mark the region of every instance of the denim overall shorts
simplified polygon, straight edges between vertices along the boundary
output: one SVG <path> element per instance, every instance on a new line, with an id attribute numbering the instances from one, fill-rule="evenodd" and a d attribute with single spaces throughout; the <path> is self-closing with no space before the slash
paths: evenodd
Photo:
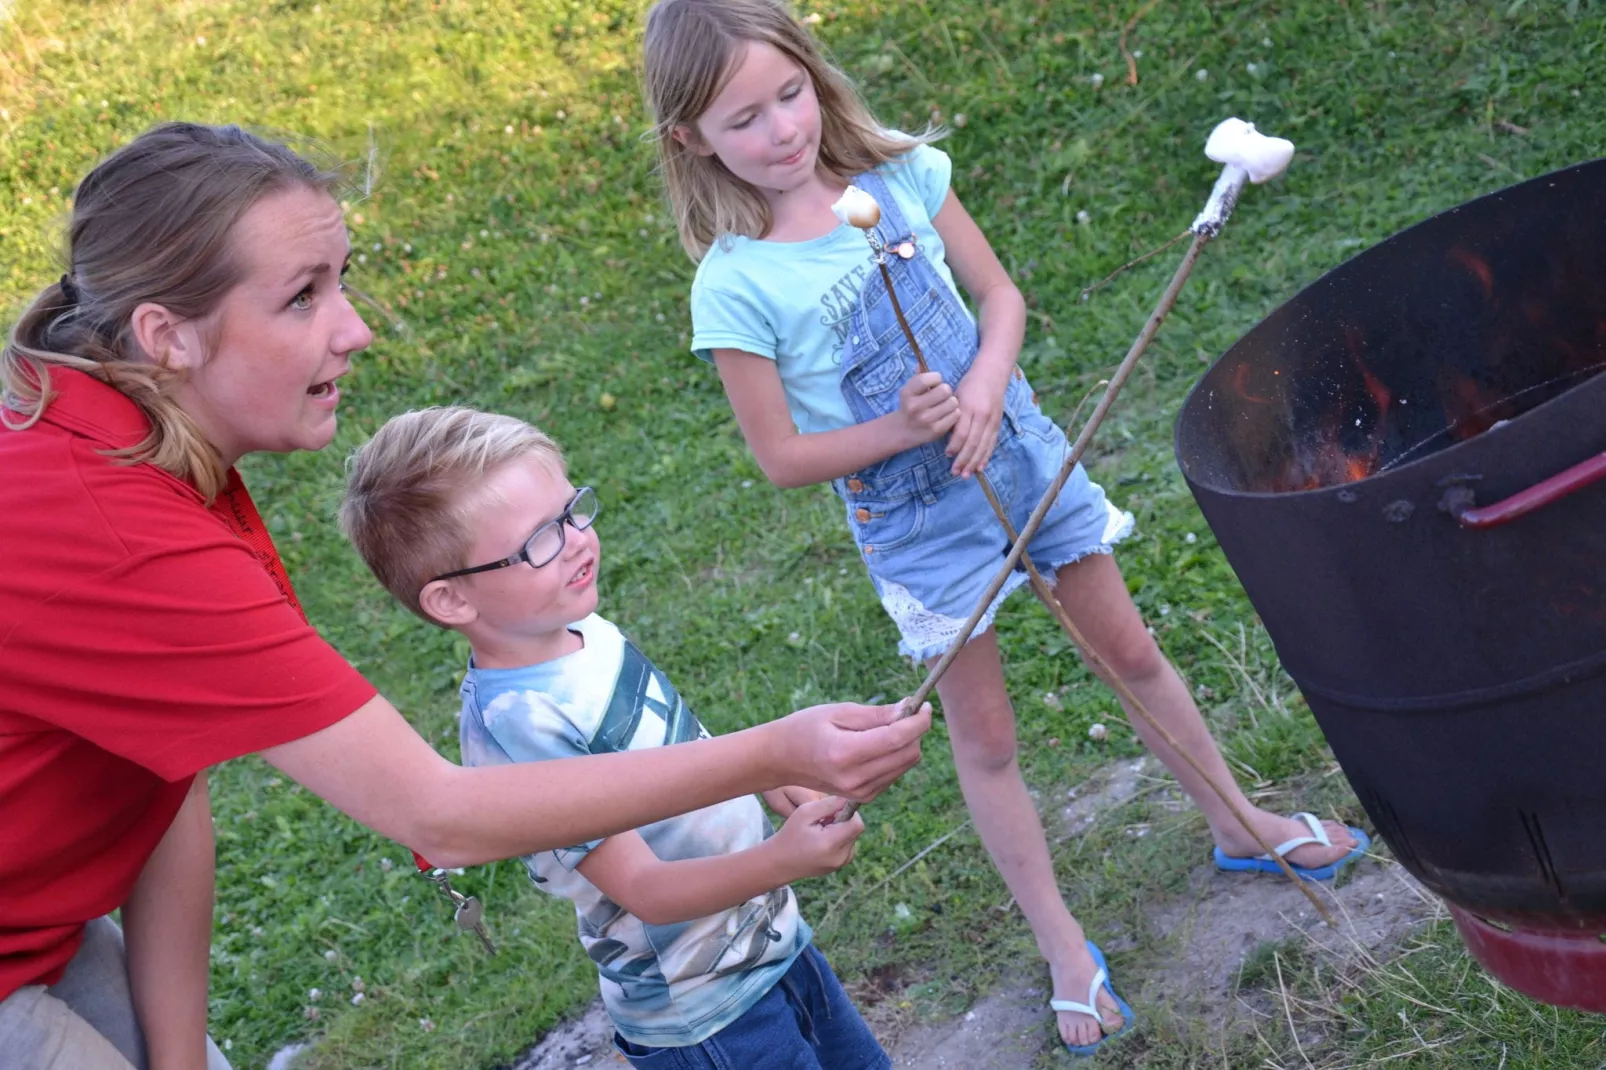
<path id="1" fill-rule="evenodd" d="M 845 504 L 848 522 L 880 600 L 900 631 L 900 653 L 919 661 L 942 654 L 960 631 L 1011 547 L 977 480 L 954 477 L 943 439 L 901 452 L 832 483 Z M 872 171 L 854 179 L 881 206 L 879 233 L 898 300 L 929 367 L 956 389 L 979 348 L 976 325 L 955 293 L 925 255 L 883 178 Z M 913 351 L 899 323 L 880 270 L 868 272 L 853 315 L 842 362 L 841 389 L 855 420 L 862 423 L 898 410 L 900 389 L 919 371 Z M 1007 387 L 996 447 L 985 472 L 1016 530 L 1020 531 L 1058 473 L 1070 446 L 1060 428 L 1040 411 L 1023 373 L 1017 368 Z M 1131 515 L 1114 507 L 1078 464 L 1028 546 L 1032 559 L 1051 582 L 1056 569 L 1092 553 L 1106 553 L 1134 527 Z M 1018 565 L 967 640 L 986 633 L 1002 601 L 1028 578 Z M 912 246 L 912 256 L 901 255 L 905 242 Z"/>

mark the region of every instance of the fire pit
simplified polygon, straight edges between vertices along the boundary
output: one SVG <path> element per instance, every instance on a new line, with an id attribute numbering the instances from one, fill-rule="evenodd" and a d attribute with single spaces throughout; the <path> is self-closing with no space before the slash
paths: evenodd
<path id="1" fill-rule="evenodd" d="M 1371 819 L 1403 865 L 1447 901 L 1472 952 L 1503 981 L 1546 1002 L 1606 1012 L 1606 486 L 1589 486 L 1606 473 L 1606 283 L 1606 159 L 1556 172 L 1465 204 L 1400 233 L 1330 272 L 1267 317 L 1221 357 L 1191 392 L 1178 417 L 1175 451 L 1191 490 Z"/>

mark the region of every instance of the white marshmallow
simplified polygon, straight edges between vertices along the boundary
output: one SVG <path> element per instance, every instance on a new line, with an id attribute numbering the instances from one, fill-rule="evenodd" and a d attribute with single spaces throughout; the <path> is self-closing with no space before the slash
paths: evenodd
<path id="1" fill-rule="evenodd" d="M 880 208 L 873 196 L 859 187 L 849 185 L 840 198 L 832 206 L 831 210 L 842 223 L 866 230 L 876 227 L 880 220 Z"/>
<path id="2" fill-rule="evenodd" d="M 1237 165 L 1246 171 L 1251 182 L 1259 184 L 1284 173 L 1294 155 L 1295 147 L 1291 141 L 1258 133 L 1253 124 L 1237 118 L 1229 118 L 1216 126 L 1207 139 L 1205 153 L 1211 160 L 1226 165 Z"/>

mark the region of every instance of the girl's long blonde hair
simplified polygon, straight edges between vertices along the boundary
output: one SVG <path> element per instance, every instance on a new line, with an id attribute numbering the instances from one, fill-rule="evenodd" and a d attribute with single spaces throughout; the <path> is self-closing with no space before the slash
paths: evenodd
<path id="1" fill-rule="evenodd" d="M 265 195 L 300 186 L 332 192 L 340 179 L 336 172 L 316 167 L 288 148 L 235 127 L 165 122 L 145 132 L 98 164 L 75 189 L 68 241 L 66 272 L 37 296 L 16 322 L 0 355 L 0 426 L 15 432 L 28 429 L 41 418 L 52 398 L 50 368 L 81 370 L 119 390 L 143 411 L 152 428 L 143 442 L 112 454 L 130 462 L 147 462 L 193 484 L 209 502 L 225 487 L 226 473 L 219 453 L 170 394 L 180 374 L 140 350 L 130 323 L 137 306 L 154 301 L 185 320 L 205 318 L 240 280 L 244 269 L 229 240 L 235 223 Z"/>
<path id="2" fill-rule="evenodd" d="M 716 239 L 725 234 L 761 238 L 774 223 L 767 200 L 751 185 L 736 177 L 714 155 L 701 155 L 673 138 L 676 128 L 691 128 L 727 83 L 749 42 L 768 43 L 803 68 L 811 77 L 820 106 L 822 126 L 819 162 L 828 173 L 844 181 L 901 156 L 917 145 L 936 139 L 941 133 L 929 129 L 913 137 L 890 134 L 875 119 L 846 76 L 824 58 L 817 43 L 780 0 L 659 0 L 647 16 L 644 45 L 644 80 L 661 169 L 676 218 L 681 243 L 693 260 L 699 262 Z"/>

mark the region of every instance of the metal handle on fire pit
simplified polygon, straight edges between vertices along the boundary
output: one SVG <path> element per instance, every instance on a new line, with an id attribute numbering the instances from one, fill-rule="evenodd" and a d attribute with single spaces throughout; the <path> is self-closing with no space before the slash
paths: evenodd
<path id="1" fill-rule="evenodd" d="M 1498 502 L 1482 507 L 1473 507 L 1473 492 L 1468 487 L 1452 487 L 1445 495 L 1443 505 L 1464 528 L 1485 529 L 1500 526 L 1554 502 L 1606 477 L 1606 453 L 1601 453 Z"/>

